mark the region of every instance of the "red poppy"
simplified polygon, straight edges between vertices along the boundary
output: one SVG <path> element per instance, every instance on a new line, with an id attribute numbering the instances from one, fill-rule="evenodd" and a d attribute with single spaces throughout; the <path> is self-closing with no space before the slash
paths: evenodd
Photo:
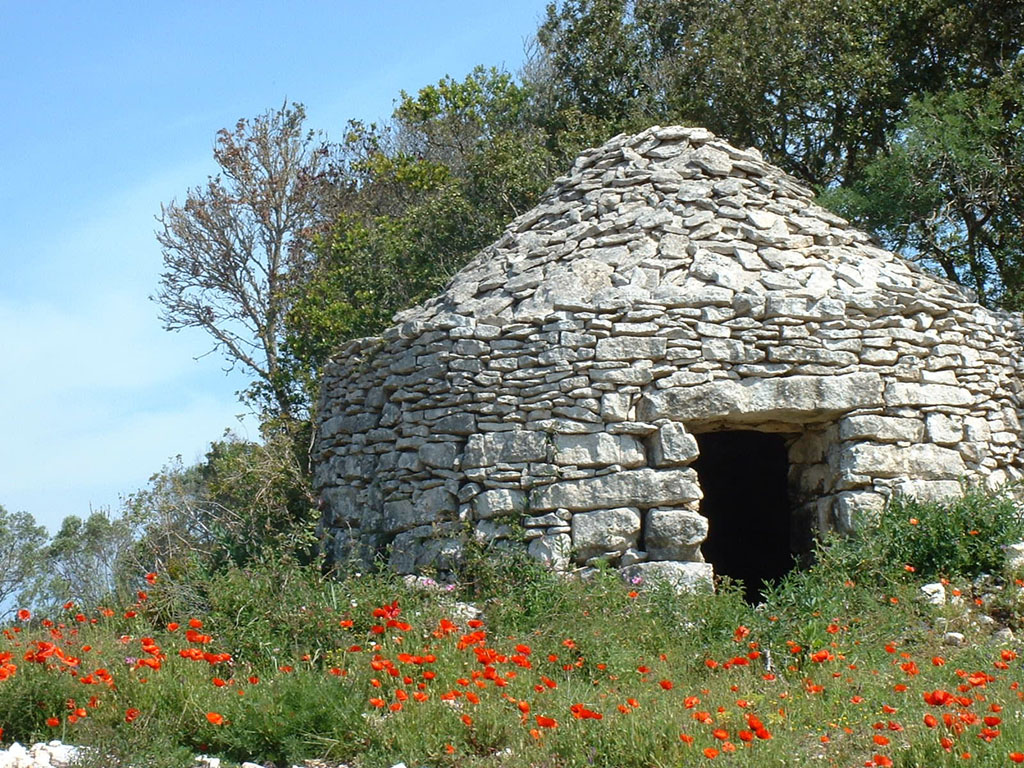
<path id="1" fill-rule="evenodd" d="M 59 718 L 51 716 L 45 721 L 47 726 L 52 727 L 57 727 L 60 723 Z"/>
<path id="2" fill-rule="evenodd" d="M 211 724 L 219 726 L 223 724 L 224 720 L 223 716 L 219 713 L 215 712 L 206 712 L 206 718 Z"/>
<path id="3" fill-rule="evenodd" d="M 17 613 L 17 618 L 21 621 L 28 621 L 31 617 L 31 612 L 26 609 L 20 609 Z"/>
<path id="4" fill-rule="evenodd" d="M 928 704 L 934 706 L 943 706 L 950 702 L 953 698 L 952 694 L 944 690 L 937 689 L 923 694 L 924 701 Z"/>

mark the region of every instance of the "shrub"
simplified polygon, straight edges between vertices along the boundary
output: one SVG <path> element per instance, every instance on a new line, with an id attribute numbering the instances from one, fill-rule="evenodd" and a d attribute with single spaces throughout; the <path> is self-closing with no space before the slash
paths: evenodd
<path id="1" fill-rule="evenodd" d="M 922 578 L 952 577 L 956 576 L 973 577 L 983 573 L 999 573 L 1006 567 L 1005 547 L 1024 538 L 1024 519 L 1018 505 L 1006 490 L 994 494 L 978 488 L 968 488 L 962 498 L 938 502 L 922 502 L 903 496 L 894 497 L 873 528 L 863 538 L 869 542 L 868 551 L 888 567 L 903 568 L 909 566 Z"/>

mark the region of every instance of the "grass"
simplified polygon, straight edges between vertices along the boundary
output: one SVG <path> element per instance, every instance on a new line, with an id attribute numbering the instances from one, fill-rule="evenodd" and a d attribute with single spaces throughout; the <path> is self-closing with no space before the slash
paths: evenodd
<path id="1" fill-rule="evenodd" d="M 331 583 L 297 566 L 277 562 L 219 575 L 203 587 L 201 604 L 182 601 L 196 592 L 156 573 L 133 605 L 83 610 L 69 603 L 52 617 L 33 616 L 4 629 L 0 643 L 0 742 L 61 739 L 94 748 L 82 763 L 158 766 L 188 765 L 197 753 L 282 765 L 318 758 L 367 768 L 394 765 L 537 767 L 584 766 L 895 766 L 1010 765 L 1024 760 L 1024 676 L 1019 643 L 1004 632 L 995 641 L 991 616 L 1016 631 L 1024 621 L 1024 583 L 988 559 L 984 577 L 966 556 L 943 560 L 926 544 L 932 526 L 944 525 L 941 547 L 954 535 L 969 549 L 983 534 L 989 547 L 1003 518 L 987 524 L 974 499 L 959 512 L 950 507 L 895 504 L 857 540 L 831 540 L 810 569 L 790 574 L 756 608 L 745 603 L 738 585 L 721 584 L 715 594 L 677 595 L 667 589 L 638 589 L 603 571 L 584 581 L 559 579 L 520 558 L 477 564 L 473 579 L 454 592 L 413 590 L 388 575 L 362 575 Z M 946 582 L 947 604 L 934 606 L 922 600 L 920 569 L 906 555 Z M 480 620 L 458 615 L 455 598 L 473 599 L 484 611 Z M 947 645 L 952 630 L 965 635 L 964 645 Z M 1021 532 L 1012 526 L 998 535 L 1010 540 Z"/>

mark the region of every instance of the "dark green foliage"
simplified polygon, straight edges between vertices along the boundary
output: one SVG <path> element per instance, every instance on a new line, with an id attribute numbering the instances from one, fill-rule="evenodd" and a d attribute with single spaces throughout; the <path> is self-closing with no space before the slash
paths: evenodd
<path id="1" fill-rule="evenodd" d="M 943 0 L 742 0 L 726 3 L 715 0 L 567 0 L 551 5 L 538 35 L 541 51 L 527 76 L 555 116 L 573 108 L 623 127 L 639 123 L 676 122 L 701 124 L 737 144 L 752 144 L 764 150 L 772 161 L 813 185 L 823 187 L 855 181 L 866 164 L 884 149 L 912 97 L 990 78 L 1021 49 L 1023 3 L 1012 1 L 1001 3 L 997 20 L 990 3 Z"/>
<path id="2" fill-rule="evenodd" d="M 778 609 L 794 611 L 796 615 L 811 613 L 840 616 L 860 615 L 872 609 L 868 602 L 885 601 L 895 596 L 905 601 L 914 597 L 912 581 L 963 578 L 972 579 L 984 573 L 1001 577 L 1006 565 L 1005 547 L 1024 538 L 1024 521 L 1016 501 L 1007 493 L 994 493 L 975 488 L 968 490 L 962 498 L 938 502 L 923 502 L 897 495 L 879 516 L 860 519 L 853 534 L 827 536 L 815 552 L 815 562 L 808 569 L 792 571 L 766 593 L 766 601 Z M 875 592 L 851 589 L 856 585 L 871 586 Z"/>
<path id="3" fill-rule="evenodd" d="M 984 85 L 914 98 L 886 154 L 867 166 L 862 176 L 850 188 L 833 193 L 834 207 L 877 232 L 888 247 L 908 253 L 973 290 L 983 304 L 1014 309 L 1024 308 L 1024 168 L 1024 56 L 1020 56 L 1001 74 Z"/>
<path id="4" fill-rule="evenodd" d="M 197 571 L 211 573 L 222 569 L 228 564 L 242 566 L 266 556 L 294 557 L 305 563 L 315 559 L 315 540 L 313 533 L 317 515 L 305 470 L 295 454 L 295 446 L 288 434 L 270 434 L 263 443 L 246 442 L 228 434 L 225 439 L 212 444 L 203 462 L 187 468 L 179 460 L 152 477 L 147 488 L 130 495 L 125 502 L 125 516 L 140 532 L 132 551 L 140 569 L 165 571 L 175 577 Z"/>
<path id="5" fill-rule="evenodd" d="M 878 520 L 876 525 L 867 535 L 874 544 L 875 555 L 889 567 L 900 568 L 909 564 L 921 578 L 954 577 L 974 577 L 982 573 L 999 574 L 1004 570 L 1006 561 L 1005 547 L 1024 538 L 1024 521 L 1017 503 L 1008 495 L 995 495 L 971 488 L 962 499 L 940 502 L 918 502 L 909 498 L 897 496 Z"/>
<path id="6" fill-rule="evenodd" d="M 522 548 L 499 550 L 470 541 L 466 547 L 462 573 L 464 598 L 484 605 L 499 631 L 526 631 L 550 621 L 565 610 L 559 576 L 530 556 Z"/>
<path id="7" fill-rule="evenodd" d="M 286 363 L 294 376 L 315 389 L 316 372 L 337 345 L 347 339 L 374 334 L 386 327 L 394 313 L 432 295 L 479 250 L 497 238 L 507 222 L 533 205 L 549 182 L 560 159 L 547 147 L 545 134 L 528 122 L 529 92 L 503 72 L 477 68 L 462 82 L 447 77 L 413 95 L 403 93 L 390 127 L 351 123 L 334 174 L 336 194 L 333 217 L 314 241 L 315 267 L 310 280 L 299 286 L 287 322 Z"/>

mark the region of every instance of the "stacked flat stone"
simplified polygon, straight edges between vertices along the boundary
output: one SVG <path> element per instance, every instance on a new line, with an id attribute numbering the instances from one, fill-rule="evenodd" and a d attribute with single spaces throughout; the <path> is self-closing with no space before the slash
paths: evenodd
<path id="1" fill-rule="evenodd" d="M 1019 478 L 1021 325 L 1017 317 L 989 311 L 972 302 L 959 288 L 872 244 L 868 236 L 814 203 L 811 191 L 763 160 L 757 150 L 738 150 L 701 128 L 655 127 L 633 136 L 619 136 L 579 157 L 569 174 L 556 180 L 540 205 L 512 222 L 502 237 L 458 273 L 440 296 L 395 316 L 395 325 L 382 335 L 344 345 L 324 372 L 315 451 L 315 481 L 323 502 L 323 531 L 332 559 L 386 557 L 399 573 L 453 570 L 469 533 L 488 543 L 524 541 L 533 555 L 562 570 L 604 558 L 634 578 L 664 577 L 702 583 L 711 575 L 699 552 L 709 524 L 699 513 L 696 433 L 727 428 L 780 432 L 786 437 L 793 513 L 816 529 L 849 528 L 856 510 L 878 510 L 894 491 L 930 499 L 957 495 L 962 477 L 996 485 Z"/>

